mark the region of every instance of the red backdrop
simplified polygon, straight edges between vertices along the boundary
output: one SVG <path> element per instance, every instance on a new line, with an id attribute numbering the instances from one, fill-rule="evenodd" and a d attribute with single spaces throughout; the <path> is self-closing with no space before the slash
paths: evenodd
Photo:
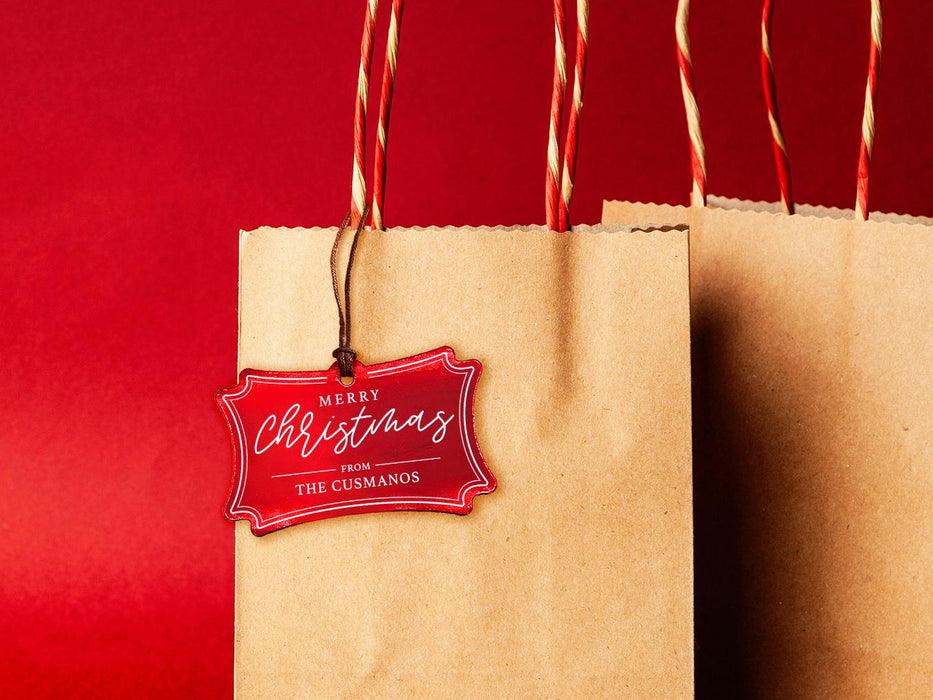
<path id="1" fill-rule="evenodd" d="M 233 526 L 220 516 L 230 477 L 232 451 L 212 393 L 236 381 L 237 231 L 264 225 L 335 225 L 348 209 L 353 108 L 363 2 L 177 2 L 156 3 L 62 2 L 7 3 L 0 11 L 3 98 L 0 102 L 0 355 L 4 367 L 0 380 L 0 694 L 127 696 L 229 696 L 232 689 L 233 609 Z M 543 222 L 545 150 L 553 45 L 550 3 L 408 2 L 404 21 L 391 135 L 386 224 L 481 224 Z M 597 222 L 602 197 L 685 203 L 689 185 L 688 150 L 674 54 L 674 2 L 626 3 L 594 0 L 591 10 L 590 60 L 573 221 Z M 773 51 L 797 200 L 852 207 L 868 44 L 868 2 L 777 2 Z M 759 2 L 696 2 L 690 27 L 712 192 L 755 199 L 778 198 L 758 70 Z M 917 0 L 887 5 L 871 201 L 875 209 L 933 215 L 933 139 L 929 130 L 933 61 L 926 47 L 933 5 Z M 720 681 L 717 658 L 741 641 L 717 639 L 715 614 L 703 611 L 702 594 L 716 583 L 705 565 L 702 523 L 698 523 L 698 682 L 708 691 Z M 384 38 L 389 4 L 384 0 L 378 36 Z M 381 73 L 382 43 L 378 42 L 375 74 Z"/>

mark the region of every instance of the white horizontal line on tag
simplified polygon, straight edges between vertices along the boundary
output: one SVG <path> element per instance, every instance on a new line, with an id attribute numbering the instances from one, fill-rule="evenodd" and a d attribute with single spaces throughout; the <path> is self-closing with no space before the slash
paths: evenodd
<path id="1" fill-rule="evenodd" d="M 333 472 L 337 471 L 337 468 L 331 469 L 325 469 L 308 471 L 293 473 L 276 475 L 272 475 L 271 478 L 281 478 L 285 477 L 305 475 L 318 473 Z"/>
<path id="2" fill-rule="evenodd" d="M 425 458 L 399 461 L 383 463 L 377 463 L 373 466 L 381 467 L 379 466 L 387 466 L 420 462 L 433 461 L 441 459 L 440 457 L 432 457 L 430 458 Z"/>

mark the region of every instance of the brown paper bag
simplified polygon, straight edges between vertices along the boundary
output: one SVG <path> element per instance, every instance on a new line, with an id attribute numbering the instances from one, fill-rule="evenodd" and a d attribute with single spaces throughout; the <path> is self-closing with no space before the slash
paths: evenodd
<path id="1" fill-rule="evenodd" d="M 918 218 L 872 214 L 873 221 L 855 222 L 853 212 L 801 206 L 795 216 L 766 212 L 779 206 L 709 198 L 724 209 L 605 202 L 603 222 L 689 223 L 694 425 L 698 687 L 711 691 L 739 690 L 760 697 L 927 697 L 933 676 L 933 348 L 933 230 Z"/>
<path id="2" fill-rule="evenodd" d="M 470 515 L 400 512 L 350 516 L 301 525 L 257 539 L 243 521 L 236 528 L 236 691 L 238 697 L 618 697 L 691 697 L 693 689 L 692 559 L 687 250 L 685 231 L 615 229 L 556 234 L 537 229 L 400 229 L 363 233 L 353 273 L 355 346 L 365 364 L 400 358 L 449 343 L 461 358 L 478 358 L 485 367 L 476 398 L 476 435 L 500 487 L 493 494 L 479 497 Z M 241 235 L 239 366 L 278 370 L 328 368 L 338 327 L 327 263 L 335 230 L 265 228 Z"/>

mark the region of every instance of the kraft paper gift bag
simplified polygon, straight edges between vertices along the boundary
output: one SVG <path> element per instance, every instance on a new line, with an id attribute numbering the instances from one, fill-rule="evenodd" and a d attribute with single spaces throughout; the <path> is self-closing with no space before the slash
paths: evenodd
<path id="1" fill-rule="evenodd" d="M 495 493 L 478 497 L 469 516 L 409 511 L 355 515 L 294 526 L 258 539 L 242 521 L 236 527 L 236 689 L 238 697 L 462 697 L 690 697 L 693 692 L 692 558 L 687 244 L 685 231 L 614 228 L 560 234 L 534 228 L 414 229 L 363 232 L 353 269 L 354 323 L 357 349 L 364 364 L 391 360 L 445 345 L 484 364 L 476 398 L 476 430 L 480 446 L 499 484 Z M 265 228 L 241 235 L 239 366 L 278 370 L 316 369 L 329 367 L 338 325 L 327 264 L 335 230 Z"/>
<path id="2" fill-rule="evenodd" d="M 698 688 L 714 693 L 728 691 L 759 697 L 925 697 L 931 694 L 933 671 L 933 373 L 933 235 L 930 219 L 873 213 L 870 221 L 855 221 L 855 211 L 797 205 L 796 215 L 783 214 L 783 204 L 752 203 L 710 196 L 706 208 L 614 202 L 604 203 L 603 223 L 689 224 L 695 477 L 697 670 Z M 702 139 L 692 89 L 685 16 L 680 14 L 678 36 L 694 168 L 694 202 L 705 200 Z M 765 16 L 763 73 L 784 203 L 792 202 L 784 143 L 774 100 L 769 33 L 770 17 Z M 872 17 L 873 49 L 859 172 L 859 208 L 865 213 L 881 14 Z"/>
<path id="3" fill-rule="evenodd" d="M 691 208 L 606 202 L 603 221 L 689 222 L 697 556 L 697 635 L 705 664 L 732 659 L 739 670 L 729 670 L 719 681 L 763 697 L 921 697 L 929 694 L 933 663 L 933 517 L 933 285 L 933 228 L 921 223 L 855 220 L 833 216 L 786 215 L 754 210 Z"/>
<path id="4" fill-rule="evenodd" d="M 235 693 L 241 698 L 374 697 L 690 697 L 693 692 L 693 646 L 688 261 L 686 230 L 616 227 L 580 228 L 569 234 L 531 227 L 382 229 L 387 110 L 395 73 L 401 2 L 392 2 L 376 155 L 373 228 L 331 257 L 337 229 L 261 229 L 240 235 L 239 369 L 324 370 L 332 365 L 339 325 L 340 347 L 349 346 L 349 309 L 352 299 L 354 348 L 368 368 L 449 345 L 460 360 L 479 360 L 483 365 L 473 404 L 476 442 L 498 486 L 477 498 L 469 515 L 397 511 L 351 515 L 300 524 L 257 538 L 242 520 L 236 527 Z M 583 86 L 585 46 L 577 51 L 574 97 L 561 193 L 557 176 L 561 89 L 552 94 L 547 191 L 548 226 L 566 230 Z M 366 220 L 363 150 L 374 2 L 367 5 L 356 116 L 351 225 Z M 339 320 L 335 300 L 342 261 L 346 261 L 346 326 Z M 467 436 L 469 419 L 458 409 L 460 435 Z M 586 36 L 586 3 L 578 14 L 581 36 Z M 337 352 L 343 376 L 347 351 Z M 386 437 L 387 451 L 402 448 Z"/>

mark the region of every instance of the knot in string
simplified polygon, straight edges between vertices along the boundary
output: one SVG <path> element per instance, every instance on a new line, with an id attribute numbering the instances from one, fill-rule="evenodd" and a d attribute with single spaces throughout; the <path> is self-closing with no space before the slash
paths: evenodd
<path id="1" fill-rule="evenodd" d="M 341 346 L 333 351 L 333 357 L 337 359 L 339 370 L 341 377 L 347 377 L 352 378 L 354 375 L 353 370 L 355 361 L 357 356 L 355 351 L 348 346 Z"/>
<path id="2" fill-rule="evenodd" d="M 369 213 L 368 203 L 358 221 L 349 254 L 344 282 L 344 299 L 342 305 L 337 269 L 337 256 L 340 242 L 350 223 L 352 214 L 348 213 L 337 232 L 331 254 L 330 265 L 334 295 L 338 311 L 339 327 L 338 347 L 334 350 L 333 355 L 336 359 L 341 377 L 353 379 L 354 375 L 354 364 L 357 356 L 351 345 L 351 303 L 350 299 L 351 275 L 356 250 L 360 235 Z"/>

